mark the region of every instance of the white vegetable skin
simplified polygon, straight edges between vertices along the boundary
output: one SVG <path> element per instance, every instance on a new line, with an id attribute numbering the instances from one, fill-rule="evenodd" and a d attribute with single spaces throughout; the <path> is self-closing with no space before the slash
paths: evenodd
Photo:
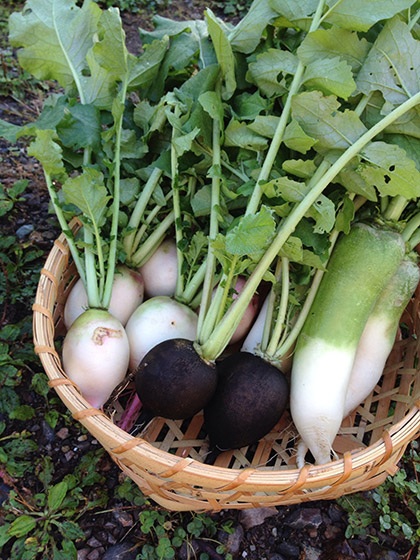
<path id="1" fill-rule="evenodd" d="M 340 349 L 321 340 L 315 339 L 308 342 L 302 350 L 293 359 L 293 373 L 291 381 L 290 406 L 292 416 L 296 427 L 305 444 L 309 447 L 317 463 L 322 464 L 331 462 L 331 447 L 342 421 L 346 391 L 349 381 L 354 359 L 354 351 L 347 348 Z"/>
<path id="2" fill-rule="evenodd" d="M 146 296 L 150 298 L 158 296 L 166 296 L 171 297 L 175 294 L 177 279 L 177 253 L 175 240 L 167 237 L 161 244 L 145 264 L 140 267 L 140 271 L 144 281 Z"/>
<path id="3" fill-rule="evenodd" d="M 131 316 L 126 326 L 126 331 L 130 346 L 130 354 L 129 369 L 132 371 L 136 369 L 148 351 L 161 342 L 168 339 L 181 338 L 189 340 L 194 340 L 196 336 L 198 319 L 196 313 L 186 306 L 166 296 L 160 296 L 150 299 L 141 304 L 135 312 Z"/>
<path id="4" fill-rule="evenodd" d="M 368 320 L 362 335 L 358 346 L 346 395 L 343 418 L 345 417 L 361 403 L 373 391 L 381 376 L 387 359 L 392 349 L 395 340 L 390 340 L 388 334 L 389 330 L 389 326 L 387 322 L 377 317 L 373 317 Z"/>
<path id="5" fill-rule="evenodd" d="M 242 344 L 241 349 L 242 352 L 247 352 L 255 354 L 259 347 L 261 343 L 263 335 L 266 316 L 267 314 L 269 299 L 269 297 L 267 296 L 254 323 L 248 333 Z"/>
<path id="6" fill-rule="evenodd" d="M 92 407 L 99 408 L 107 401 L 115 387 L 126 377 L 129 360 L 129 342 L 122 324 L 112 315 L 105 310 L 90 309 L 79 316 L 68 331 L 63 343 L 62 356 L 63 368 L 67 375 L 79 388 L 84 398 L 89 402 Z"/>
<path id="7" fill-rule="evenodd" d="M 110 301 L 109 312 L 117 318 L 124 327 L 131 315 L 143 301 L 144 297 L 144 285 L 143 278 L 140 272 L 128 268 L 128 267 L 120 265 L 117 268 L 114 278 L 111 300 Z M 88 299 L 85 287 L 79 278 L 73 287 L 67 299 L 64 311 L 64 322 L 67 329 L 69 329 L 73 323 L 88 307 Z"/>

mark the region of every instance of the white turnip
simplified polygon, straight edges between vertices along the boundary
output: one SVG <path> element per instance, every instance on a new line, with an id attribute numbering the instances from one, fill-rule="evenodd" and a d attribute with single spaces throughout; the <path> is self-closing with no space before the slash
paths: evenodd
<path id="1" fill-rule="evenodd" d="M 93 407 L 100 408 L 108 399 L 113 390 L 126 376 L 129 359 L 129 345 L 127 336 L 121 323 L 112 315 L 105 310 L 89 309 L 77 318 L 68 332 L 64 340 L 62 352 L 63 367 L 68 377 L 77 384 L 84 397 Z"/>
<path id="2" fill-rule="evenodd" d="M 171 297 L 175 294 L 177 279 L 177 253 L 175 240 L 167 237 L 161 244 L 149 259 L 139 269 L 143 277 L 145 288 L 145 293 L 149 298 L 159 296 L 167 296 Z"/>

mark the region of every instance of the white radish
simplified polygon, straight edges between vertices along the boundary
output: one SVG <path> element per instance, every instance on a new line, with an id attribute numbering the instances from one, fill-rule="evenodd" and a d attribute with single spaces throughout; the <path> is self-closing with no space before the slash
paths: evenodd
<path id="1" fill-rule="evenodd" d="M 119 265 L 115 272 L 109 309 L 109 312 L 117 318 L 121 323 L 124 326 L 131 315 L 143 301 L 144 295 L 144 283 L 141 273 L 125 266 Z M 72 324 L 88 307 L 88 297 L 83 282 L 79 279 L 73 287 L 67 299 L 64 311 L 64 323 L 68 330 Z"/>
<path id="2" fill-rule="evenodd" d="M 89 309 L 77 318 L 67 333 L 63 344 L 62 355 L 63 367 L 69 379 L 76 383 L 85 399 L 90 403 L 92 407 L 99 408 L 107 401 L 115 387 L 123 380 L 127 372 L 129 360 L 129 342 L 123 326 L 116 318 L 105 310 Z"/>
<path id="3" fill-rule="evenodd" d="M 357 223 L 347 235 L 339 240 L 331 256 L 326 273 L 321 282 L 310 311 L 297 341 L 292 369 L 290 407 L 293 420 L 302 439 L 313 455 L 317 464 L 324 464 L 331 460 L 332 445 L 343 418 L 346 394 L 352 368 L 361 334 L 377 299 L 400 264 L 405 253 L 405 245 L 400 235 L 390 230 L 384 230 Z"/>
<path id="4" fill-rule="evenodd" d="M 161 342 L 171 339 L 178 338 L 186 339 L 192 341 L 196 338 L 198 316 L 188 307 L 166 296 L 159 296 L 150 299 L 141 304 L 135 312 L 131 316 L 126 326 L 126 331 L 130 345 L 130 354 L 129 369 L 134 371 L 148 351 Z"/>
<path id="5" fill-rule="evenodd" d="M 367 322 L 359 342 L 346 396 L 344 411 L 344 418 L 361 403 L 362 403 L 373 390 L 381 377 L 385 364 L 394 344 L 401 316 L 416 288 L 420 279 L 420 272 L 417 264 L 412 261 L 404 260 L 380 296 Z"/>
<path id="6" fill-rule="evenodd" d="M 145 288 L 145 294 L 150 298 L 158 296 L 167 296 L 171 297 L 175 294 L 177 279 L 177 253 L 175 241 L 171 238 L 166 238 L 149 259 L 139 269 L 143 277 Z"/>

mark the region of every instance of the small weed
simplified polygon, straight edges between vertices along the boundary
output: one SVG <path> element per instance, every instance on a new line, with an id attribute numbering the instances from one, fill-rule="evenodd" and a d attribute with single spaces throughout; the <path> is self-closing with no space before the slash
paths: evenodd
<path id="1" fill-rule="evenodd" d="M 383 536 L 390 535 L 399 540 L 407 541 L 413 547 L 420 547 L 420 487 L 418 477 L 420 469 L 419 441 L 414 441 L 403 459 L 403 463 L 400 469 L 393 477 L 389 477 L 382 485 L 370 492 L 370 499 L 366 499 L 366 495 L 359 493 L 342 497 L 338 501 L 348 514 L 348 525 L 345 534 L 346 538 L 361 537 L 368 537 L 374 542 L 380 542 Z M 413 477 L 408 475 L 408 471 L 412 471 Z M 415 559 L 420 560 L 420 552 Z"/>

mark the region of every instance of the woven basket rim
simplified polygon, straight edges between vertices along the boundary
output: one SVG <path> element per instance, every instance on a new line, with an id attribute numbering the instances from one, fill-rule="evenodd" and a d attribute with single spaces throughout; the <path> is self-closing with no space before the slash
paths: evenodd
<path id="1" fill-rule="evenodd" d="M 60 357 L 54 347 L 55 332 L 53 318 L 55 300 L 62 273 L 69 261 L 69 251 L 64 233 L 55 242 L 41 271 L 33 311 L 33 329 L 35 352 L 39 355 L 50 384 L 73 415 L 73 418 L 81 422 L 100 442 L 102 438 L 115 445 L 108 445 L 108 450 L 116 461 L 134 451 L 137 458 L 146 457 L 156 465 L 156 471 L 161 477 L 171 476 L 171 472 L 179 472 L 178 466 L 182 465 L 183 472 L 197 479 L 197 484 L 210 478 L 220 482 L 220 489 L 225 490 L 232 484 L 259 486 L 263 492 L 266 486 L 279 485 L 283 488 L 300 488 L 304 485 L 322 488 L 328 483 L 335 485 L 346 479 L 353 470 L 377 470 L 393 456 L 398 460 L 408 443 L 420 433 L 420 399 L 416 400 L 402 419 L 383 432 L 382 437 L 367 447 L 345 452 L 343 457 L 322 465 L 305 465 L 302 469 L 289 467 L 275 470 L 268 470 L 251 467 L 236 469 L 207 464 L 190 457 L 184 458 L 162 450 L 143 439 L 131 435 L 120 428 L 102 412 L 91 407 L 73 384 L 66 376 L 61 365 Z M 69 226 L 75 232 L 80 226 L 79 220 L 73 220 Z"/>

